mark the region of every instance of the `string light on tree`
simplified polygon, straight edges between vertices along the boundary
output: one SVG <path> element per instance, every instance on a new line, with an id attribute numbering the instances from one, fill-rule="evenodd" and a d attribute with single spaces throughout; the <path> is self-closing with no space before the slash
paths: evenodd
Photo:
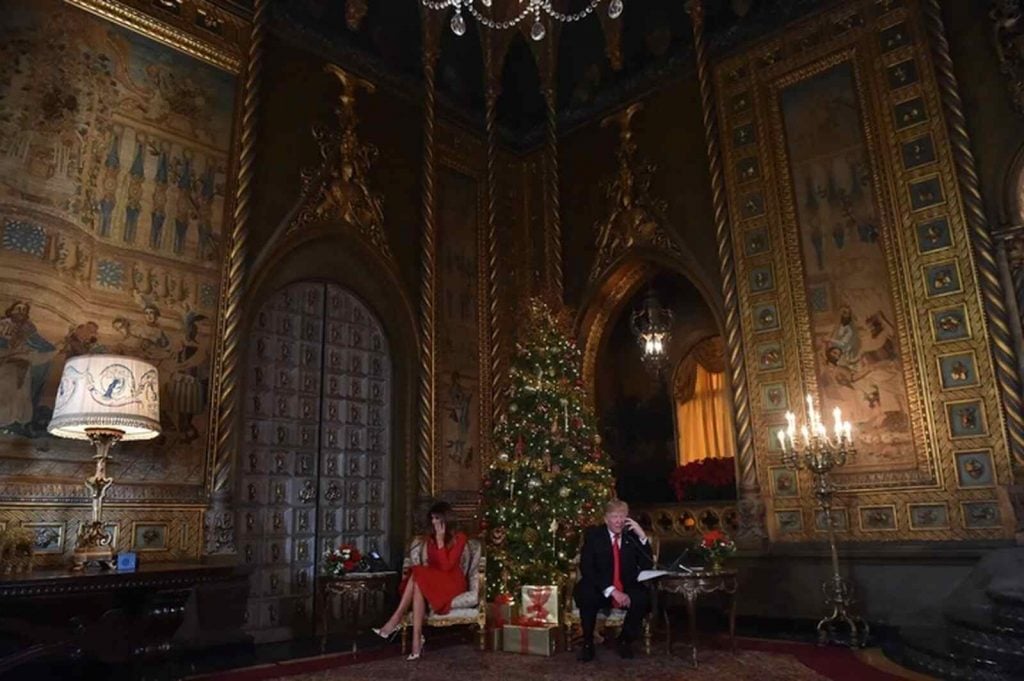
<path id="1" fill-rule="evenodd" d="M 516 593 L 522 584 L 557 584 L 571 568 L 569 562 L 578 550 L 581 528 L 598 520 L 603 503 L 612 495 L 613 483 L 608 457 L 601 449 L 594 416 L 581 380 L 581 355 L 574 342 L 563 333 L 548 307 L 536 299 L 529 303 L 527 320 L 509 372 L 509 414 L 495 426 L 495 459 L 485 475 L 482 487 L 483 525 L 488 541 L 488 595 L 492 598 L 502 593 Z"/>

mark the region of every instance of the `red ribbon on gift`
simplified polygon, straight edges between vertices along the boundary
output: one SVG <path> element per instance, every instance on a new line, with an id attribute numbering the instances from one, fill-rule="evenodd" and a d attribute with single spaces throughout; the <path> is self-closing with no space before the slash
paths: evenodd
<path id="1" fill-rule="evenodd" d="M 550 626 L 546 619 L 547 618 L 539 618 L 523 616 L 515 618 L 512 623 L 513 625 L 526 628 L 547 628 Z"/>
<path id="2" fill-rule="evenodd" d="M 530 603 L 527 608 L 527 613 L 535 618 L 546 622 L 548 614 L 547 609 L 547 604 L 551 597 L 554 590 L 550 587 L 534 587 L 528 593 Z"/>

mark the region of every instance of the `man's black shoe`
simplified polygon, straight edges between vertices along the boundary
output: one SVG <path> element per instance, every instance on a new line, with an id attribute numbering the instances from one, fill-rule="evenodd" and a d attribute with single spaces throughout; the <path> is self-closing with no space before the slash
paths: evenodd
<path id="1" fill-rule="evenodd" d="M 624 659 L 632 659 L 634 656 L 630 642 L 627 639 L 619 638 L 617 646 L 620 657 Z"/>
<path id="2" fill-rule="evenodd" d="M 595 657 L 595 649 L 593 643 L 586 644 L 585 642 L 581 649 L 577 659 L 581 662 L 587 662 L 592 661 Z"/>

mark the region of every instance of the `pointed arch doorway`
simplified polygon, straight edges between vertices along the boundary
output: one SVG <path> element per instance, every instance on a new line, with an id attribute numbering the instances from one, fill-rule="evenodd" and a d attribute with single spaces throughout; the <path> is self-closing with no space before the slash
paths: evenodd
<path id="1" fill-rule="evenodd" d="M 392 507 L 392 356 L 387 336 L 376 314 L 353 293 L 335 283 L 305 281 L 290 284 L 269 297 L 255 315 L 250 336 L 245 402 L 245 427 L 237 489 L 241 561 L 252 568 L 246 627 L 259 642 L 312 635 L 316 604 L 313 591 L 325 552 L 343 542 L 390 556 L 389 535 Z"/>

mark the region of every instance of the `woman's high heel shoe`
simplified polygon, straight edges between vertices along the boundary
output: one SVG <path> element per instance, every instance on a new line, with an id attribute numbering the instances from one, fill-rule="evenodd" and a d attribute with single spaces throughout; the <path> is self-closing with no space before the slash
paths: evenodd
<path id="1" fill-rule="evenodd" d="M 383 628 L 372 628 L 371 630 L 377 635 L 389 643 L 394 641 L 395 637 L 399 633 L 399 628 L 397 627 L 387 634 L 383 634 Z"/>
<path id="2" fill-rule="evenodd" d="M 420 651 L 415 653 L 410 653 L 406 659 L 409 661 L 414 661 L 418 660 L 421 656 L 425 645 L 425 637 L 421 635 L 421 644 Z"/>

